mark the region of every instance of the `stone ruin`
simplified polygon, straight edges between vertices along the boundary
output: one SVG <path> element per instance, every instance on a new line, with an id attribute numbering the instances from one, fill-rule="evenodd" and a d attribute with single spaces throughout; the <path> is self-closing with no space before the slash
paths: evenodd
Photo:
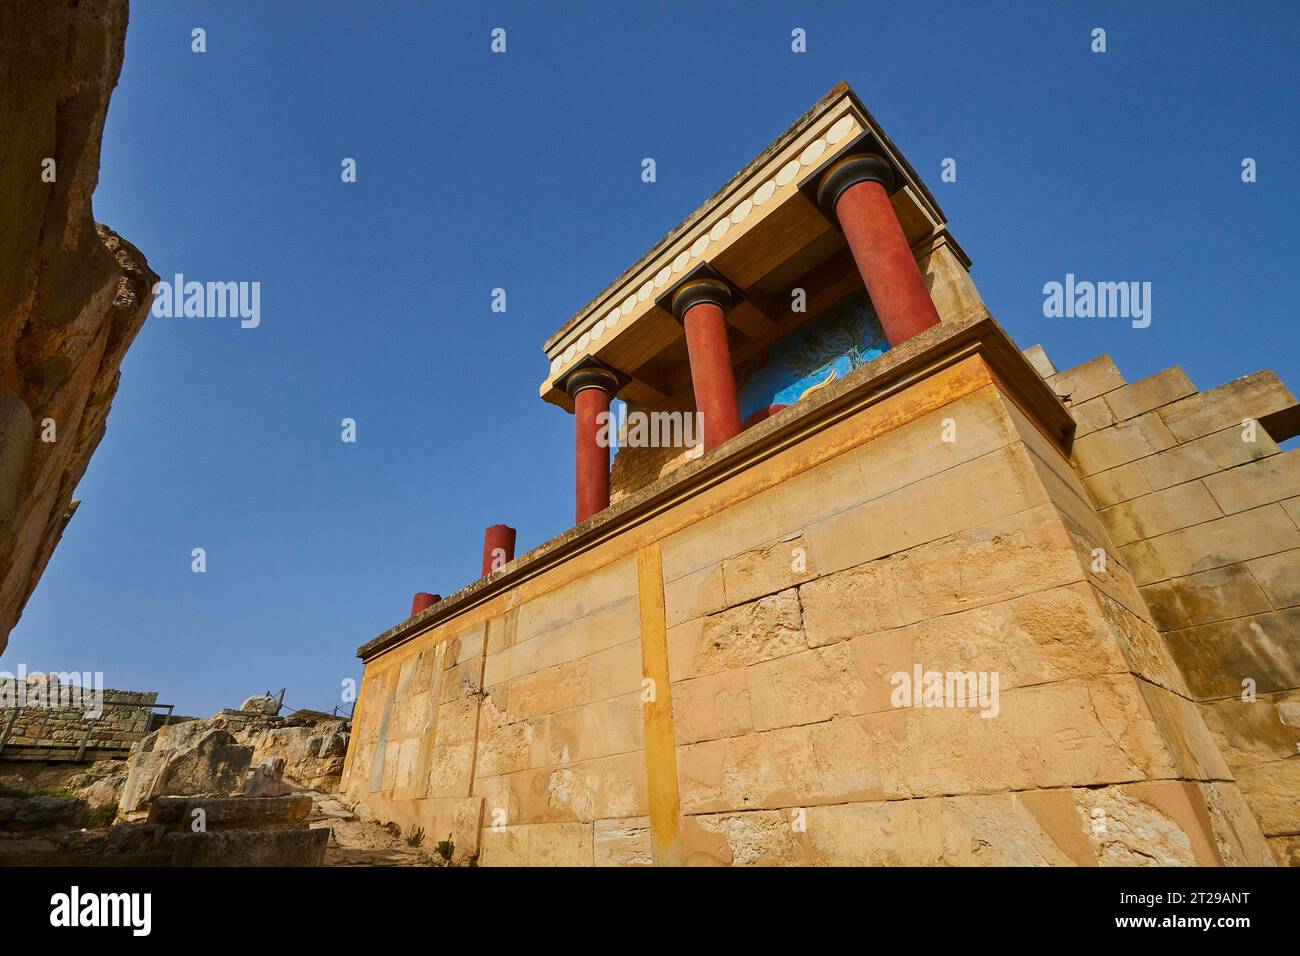
<path id="1" fill-rule="evenodd" d="M 320 865 L 330 838 L 330 828 L 310 828 L 306 822 L 313 805 L 312 791 L 337 792 L 350 730 L 348 719 L 306 711 L 281 717 L 278 699 L 252 696 L 237 710 L 225 709 L 208 719 L 186 719 L 157 728 L 134 745 L 126 761 L 103 761 L 70 781 L 71 796 L 0 797 L 0 835 L 52 835 L 37 860 L 22 855 L 34 851 L 30 841 L 0 841 L 0 864 L 66 862 L 96 855 L 118 865 Z M 105 807 L 112 811 L 113 828 L 103 834 L 81 828 L 107 823 Z"/>

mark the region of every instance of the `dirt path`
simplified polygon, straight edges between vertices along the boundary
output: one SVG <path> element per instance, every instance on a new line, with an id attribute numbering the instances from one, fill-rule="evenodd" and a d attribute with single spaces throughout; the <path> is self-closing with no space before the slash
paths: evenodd
<path id="1" fill-rule="evenodd" d="M 314 805 L 308 823 L 312 828 L 329 826 L 333 832 L 324 860 L 324 866 L 429 866 L 432 862 L 432 856 L 423 848 L 409 846 L 400 838 L 396 837 L 377 823 L 362 821 L 334 795 L 304 790 L 313 795 Z"/>

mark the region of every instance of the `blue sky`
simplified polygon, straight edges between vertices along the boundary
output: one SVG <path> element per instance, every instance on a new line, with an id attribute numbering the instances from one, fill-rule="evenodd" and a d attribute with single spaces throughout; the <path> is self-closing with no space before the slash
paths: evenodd
<path id="1" fill-rule="evenodd" d="M 150 318 L 126 359 L 107 434 L 77 492 L 82 504 L 11 638 L 0 668 L 104 671 L 108 686 L 156 690 L 181 713 L 204 715 L 285 685 L 290 706 L 328 708 L 339 702 L 340 682 L 361 672 L 354 648 L 406 616 L 413 591 L 451 592 L 478 576 L 483 527 L 503 521 L 518 527 L 520 553 L 567 529 L 572 519 L 572 418 L 536 397 L 547 366 L 539 343 L 840 80 L 848 80 L 939 199 L 990 310 L 1023 347 L 1042 342 L 1061 368 L 1109 351 L 1130 381 L 1177 363 L 1204 389 L 1264 367 L 1300 385 L 1294 292 L 1300 6 L 1252 4 L 1247 15 L 1215 4 L 694 4 L 194 3 L 135 0 L 124 69 L 108 115 L 95 216 L 135 243 L 162 277 L 261 282 L 261 326 L 242 330 L 236 320 Z M 1083 279 L 1152 282 L 1152 323 L 1042 317 L 1042 286 L 1070 272 Z M 507 54 L 488 52 L 493 27 L 507 29 Z M 1258 183 L 1241 183 L 1242 157 L 1257 159 Z M 1107 53 L 1089 52 L 1092 28 L 1107 29 Z M 790 52 L 792 28 L 807 30 L 808 53 Z M 358 160 L 358 182 L 341 183 L 342 158 Z M 507 289 L 507 313 L 489 310 L 492 288 Z M 192 28 L 207 30 L 207 53 L 190 52 Z M 939 181 L 943 158 L 957 159 L 957 182 Z M 357 443 L 340 441 L 342 418 L 357 420 Z M 658 182 L 640 181 L 644 156 L 656 158 Z M 190 571 L 194 547 L 207 550 L 207 573 Z"/>

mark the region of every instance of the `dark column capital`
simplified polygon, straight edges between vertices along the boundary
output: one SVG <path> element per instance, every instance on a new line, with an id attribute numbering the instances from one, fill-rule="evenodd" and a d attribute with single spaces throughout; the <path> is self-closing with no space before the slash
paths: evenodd
<path id="1" fill-rule="evenodd" d="M 688 310 L 694 306 L 703 303 L 709 303 L 718 306 L 724 313 L 731 308 L 733 301 L 731 290 L 726 283 L 713 278 L 701 277 L 690 281 L 682 285 L 673 293 L 671 301 L 671 310 L 679 322 L 683 321 Z"/>
<path id="2" fill-rule="evenodd" d="M 837 222 L 836 206 L 842 193 L 852 186 L 865 181 L 879 182 L 888 194 L 893 192 L 895 179 L 891 166 L 885 158 L 873 153 L 856 153 L 837 161 L 827 169 L 818 186 L 816 195 L 818 205 L 823 213 L 833 222 Z"/>
<path id="3" fill-rule="evenodd" d="M 584 388 L 600 388 L 612 397 L 631 380 L 628 376 L 589 355 L 579 361 L 573 368 L 555 383 L 572 398 Z"/>
<path id="4" fill-rule="evenodd" d="M 673 315 L 679 322 L 683 322 L 685 314 L 692 306 L 702 303 L 709 303 L 718 306 L 725 315 L 742 296 L 739 291 L 712 266 L 706 262 L 698 265 L 657 298 L 656 304 L 665 311 Z"/>

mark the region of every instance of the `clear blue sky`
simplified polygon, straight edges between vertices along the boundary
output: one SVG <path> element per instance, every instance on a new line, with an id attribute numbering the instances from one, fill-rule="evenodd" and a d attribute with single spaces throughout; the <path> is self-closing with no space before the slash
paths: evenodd
<path id="1" fill-rule="evenodd" d="M 501 520 L 518 527 L 520 553 L 564 530 L 572 519 L 572 418 L 539 400 L 543 339 L 733 174 L 838 80 L 848 80 L 938 197 L 990 310 L 1023 347 L 1041 341 L 1061 368 L 1108 351 L 1131 380 L 1180 363 L 1203 389 L 1267 366 L 1300 387 L 1296 303 L 1298 5 L 1185 4 L 695 4 L 193 3 L 137 0 L 132 7 L 124 70 L 108 115 L 95 216 L 135 243 L 162 277 L 261 282 L 261 327 L 245 331 L 235 320 L 150 318 L 126 359 L 106 436 L 76 494 L 83 502 L 14 633 L 0 669 L 104 670 L 109 686 L 156 690 L 181 713 L 207 715 L 252 693 L 287 686 L 291 706 L 331 708 L 344 678 L 361 673 L 354 648 L 406 616 L 413 591 L 451 592 L 478 576 L 483 527 Z M 1043 318 L 1041 286 L 1070 272 L 1081 278 L 1153 282 L 1153 324 L 1140 331 L 1121 321 Z M 489 31 L 508 30 L 508 53 L 489 53 Z M 358 159 L 358 183 L 340 182 L 342 157 Z M 507 288 L 508 313 L 490 312 L 490 290 Z M 1259 182 L 1240 182 L 1241 158 L 1257 159 Z M 958 159 L 957 183 L 939 181 L 942 158 Z M 1090 30 L 1106 28 L 1108 52 L 1090 53 Z M 792 28 L 807 29 L 808 53 L 790 52 Z M 189 51 L 193 27 L 206 28 L 208 53 Z M 340 442 L 342 418 L 357 419 L 357 444 Z M 644 156 L 657 159 L 658 183 L 640 182 Z M 207 549 L 207 573 L 191 573 L 192 548 Z"/>

